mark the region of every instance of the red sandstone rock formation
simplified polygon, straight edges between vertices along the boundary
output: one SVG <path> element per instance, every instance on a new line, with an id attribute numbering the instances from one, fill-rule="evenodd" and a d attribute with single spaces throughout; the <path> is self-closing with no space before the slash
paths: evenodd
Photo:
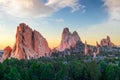
<path id="1" fill-rule="evenodd" d="M 102 48 L 103 46 L 114 47 L 115 46 L 111 41 L 110 37 L 108 35 L 106 39 L 102 39 L 101 42 L 100 46 L 101 44 Z"/>
<path id="2" fill-rule="evenodd" d="M 50 52 L 50 47 L 49 49 L 48 44 L 45 38 L 38 32 L 34 30 L 34 31 L 27 25 L 23 23 L 22 23 L 17 27 L 16 40 L 16 41 L 13 48 L 11 52 L 7 52 L 7 51 L 5 52 L 7 56 L 7 53 L 9 53 L 7 57 L 21 59 L 25 59 L 38 58 L 44 56 L 48 56 Z M 4 53 L 3 55 L 5 55 Z"/>
<path id="3" fill-rule="evenodd" d="M 85 43 L 84 54 L 87 55 L 88 53 L 88 48 L 86 40 Z"/>
<path id="4" fill-rule="evenodd" d="M 81 40 L 77 32 L 75 30 L 73 33 L 69 32 L 69 29 L 68 28 L 64 28 L 63 32 L 62 33 L 62 37 L 60 45 L 56 48 L 58 51 L 64 51 L 66 49 L 70 49 L 70 47 L 75 47 L 76 44 L 79 40 L 81 43 Z"/>
<path id="5" fill-rule="evenodd" d="M 94 53 L 99 54 L 100 53 L 99 46 L 98 42 L 96 42 L 96 52 Z"/>
<path id="6" fill-rule="evenodd" d="M 7 46 L 4 50 L 4 52 L 2 56 L 2 61 L 5 60 L 5 59 L 10 57 L 12 49 L 11 47 Z"/>

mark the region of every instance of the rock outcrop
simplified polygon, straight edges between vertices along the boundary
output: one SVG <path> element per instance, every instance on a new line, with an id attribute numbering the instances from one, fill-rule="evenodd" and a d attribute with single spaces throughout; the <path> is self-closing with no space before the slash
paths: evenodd
<path id="1" fill-rule="evenodd" d="M 39 58 L 40 57 L 49 55 L 50 51 L 50 47 L 49 49 L 48 44 L 46 40 L 38 31 L 34 30 L 34 31 L 27 25 L 23 23 L 22 23 L 17 27 L 16 40 L 15 44 L 11 52 L 9 57 L 11 58 L 12 56 L 12 58 L 23 59 Z M 7 51 L 6 53 L 8 53 Z"/>
<path id="2" fill-rule="evenodd" d="M 64 28 L 63 32 L 62 33 L 62 37 L 60 45 L 56 48 L 58 51 L 64 51 L 66 49 L 70 49 L 71 47 L 75 47 L 75 46 L 78 41 L 82 42 L 77 32 L 75 30 L 73 33 L 69 32 L 69 29 L 68 28 Z"/>
<path id="3" fill-rule="evenodd" d="M 93 54 L 94 56 L 95 57 L 98 53 L 99 55 L 99 47 L 100 47 L 98 43 L 99 42 L 96 42 L 96 46 L 88 45 L 86 41 L 85 42 L 84 46 L 85 45 L 84 51 L 84 55 L 89 55 Z"/>
<path id="4" fill-rule="evenodd" d="M 109 47 L 114 47 L 115 46 L 111 41 L 110 37 L 108 35 L 106 39 L 102 39 L 100 45 L 102 47 L 106 46 Z"/>
<path id="5" fill-rule="evenodd" d="M 84 54 L 87 55 L 88 53 L 88 48 L 86 40 L 85 43 Z"/>
<path id="6" fill-rule="evenodd" d="M 7 46 L 4 50 L 4 52 L 2 56 L 2 61 L 10 57 L 12 49 L 11 47 Z"/>
<path id="7" fill-rule="evenodd" d="M 100 52 L 100 50 L 99 49 L 100 47 L 97 41 L 96 43 L 96 52 L 94 53 L 99 54 Z"/>

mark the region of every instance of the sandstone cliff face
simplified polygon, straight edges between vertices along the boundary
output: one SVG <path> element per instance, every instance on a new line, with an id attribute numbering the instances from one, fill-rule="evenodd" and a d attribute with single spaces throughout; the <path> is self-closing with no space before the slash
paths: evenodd
<path id="1" fill-rule="evenodd" d="M 50 51 L 50 47 L 49 49 L 48 44 L 45 38 L 38 32 L 34 30 L 34 31 L 27 25 L 23 23 L 22 23 L 17 27 L 16 40 L 16 41 L 12 50 L 10 54 L 10 59 L 11 57 L 13 58 L 22 59 L 26 59 L 37 58 L 48 55 Z"/>
<path id="2" fill-rule="evenodd" d="M 28 59 L 35 56 L 32 55 L 36 53 L 33 51 L 32 42 L 33 44 L 32 37 L 32 29 L 30 28 L 25 24 L 21 24 L 17 27 L 16 40 L 15 44 L 11 53 L 11 56 L 9 56 L 14 58 L 21 59 Z"/>
<path id="3" fill-rule="evenodd" d="M 69 29 L 68 28 L 64 28 L 63 32 L 62 33 L 62 37 L 60 45 L 56 48 L 58 51 L 64 51 L 66 49 L 70 49 L 70 47 L 75 47 L 76 44 L 79 40 L 81 43 L 81 40 L 77 32 L 75 30 L 73 33 L 69 32 Z"/>
<path id="4" fill-rule="evenodd" d="M 102 39 L 100 44 L 102 48 L 103 46 L 114 47 L 115 46 L 111 41 L 110 37 L 108 35 L 106 39 Z"/>
<path id="5" fill-rule="evenodd" d="M 37 57 L 38 55 L 38 57 L 45 56 L 49 56 L 50 51 L 50 47 L 49 49 L 48 44 L 46 40 L 39 32 L 35 31 L 33 32 L 34 34 L 34 43 L 33 48 L 36 53 L 39 53 L 35 56 Z"/>

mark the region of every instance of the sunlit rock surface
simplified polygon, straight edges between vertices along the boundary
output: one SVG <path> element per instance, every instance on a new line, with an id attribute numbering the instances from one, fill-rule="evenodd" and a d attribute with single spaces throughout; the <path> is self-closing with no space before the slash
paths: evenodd
<path id="1" fill-rule="evenodd" d="M 11 47 L 7 46 L 4 50 L 2 57 L 2 61 L 5 60 L 5 59 L 10 57 L 12 49 Z"/>
<path id="2" fill-rule="evenodd" d="M 75 30 L 73 33 L 69 32 L 69 29 L 68 28 L 64 28 L 63 32 L 62 33 L 62 37 L 60 45 L 56 48 L 58 51 L 64 51 L 66 49 L 70 49 L 71 47 L 75 47 L 77 42 L 80 41 L 81 43 L 81 40 L 77 32 Z"/>
<path id="3" fill-rule="evenodd" d="M 48 44 L 46 40 L 38 31 L 34 30 L 34 31 L 27 25 L 23 23 L 22 23 L 17 27 L 16 40 L 16 41 L 12 50 L 10 53 L 10 54 L 11 55 L 7 54 L 10 55 L 6 57 L 21 59 L 25 59 L 38 58 L 44 56 L 48 56 L 50 52 L 50 47 L 49 49 Z M 9 54 L 9 52 L 6 51 L 6 55 L 8 52 Z"/>
<path id="4" fill-rule="evenodd" d="M 104 39 L 102 39 L 100 44 L 103 48 L 105 46 L 110 47 L 114 47 L 115 46 L 111 41 L 110 37 L 108 36 Z"/>

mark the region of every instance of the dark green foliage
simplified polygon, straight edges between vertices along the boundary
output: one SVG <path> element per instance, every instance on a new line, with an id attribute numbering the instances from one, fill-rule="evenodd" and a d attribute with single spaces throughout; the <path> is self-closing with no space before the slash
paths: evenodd
<path id="1" fill-rule="evenodd" d="M 58 70 L 56 72 L 55 76 L 55 80 L 66 80 L 67 78 L 67 66 L 64 64 L 60 64 L 60 66 Z"/>
<path id="2" fill-rule="evenodd" d="M 95 61 L 94 61 L 92 62 L 91 62 L 87 64 L 86 65 L 86 71 L 88 79 L 89 80 L 99 80 L 101 76 L 101 74 L 99 68 L 99 67 Z"/>
<path id="3" fill-rule="evenodd" d="M 7 68 L 5 71 L 4 75 L 3 80 L 20 80 L 20 76 L 21 78 L 20 74 L 16 68 L 17 67 L 10 66 L 8 67 Z"/>
<path id="4" fill-rule="evenodd" d="M 80 61 L 76 62 L 76 61 L 72 62 L 68 65 L 69 69 L 68 67 L 69 71 L 69 79 L 75 80 L 79 80 L 82 79 L 80 80 L 84 79 L 84 68 L 85 68 L 83 63 Z"/>
<path id="5" fill-rule="evenodd" d="M 112 66 L 111 64 L 107 66 L 105 70 L 105 80 L 120 80 L 120 67 L 113 65 Z"/>
<path id="6" fill-rule="evenodd" d="M 91 59 L 93 58 L 84 57 L 84 56 L 80 54 L 75 54 L 77 55 L 72 55 L 68 56 L 67 54 L 66 56 L 59 58 L 61 57 L 55 58 L 48 58 L 44 57 L 36 60 L 33 59 L 29 60 L 25 60 L 9 59 L 11 60 L 6 59 L 3 63 L 0 63 L 0 80 L 120 80 L 120 63 L 116 64 L 118 65 L 114 64 L 115 63 L 120 61 L 119 57 L 118 59 L 114 59 L 96 60 Z"/>

